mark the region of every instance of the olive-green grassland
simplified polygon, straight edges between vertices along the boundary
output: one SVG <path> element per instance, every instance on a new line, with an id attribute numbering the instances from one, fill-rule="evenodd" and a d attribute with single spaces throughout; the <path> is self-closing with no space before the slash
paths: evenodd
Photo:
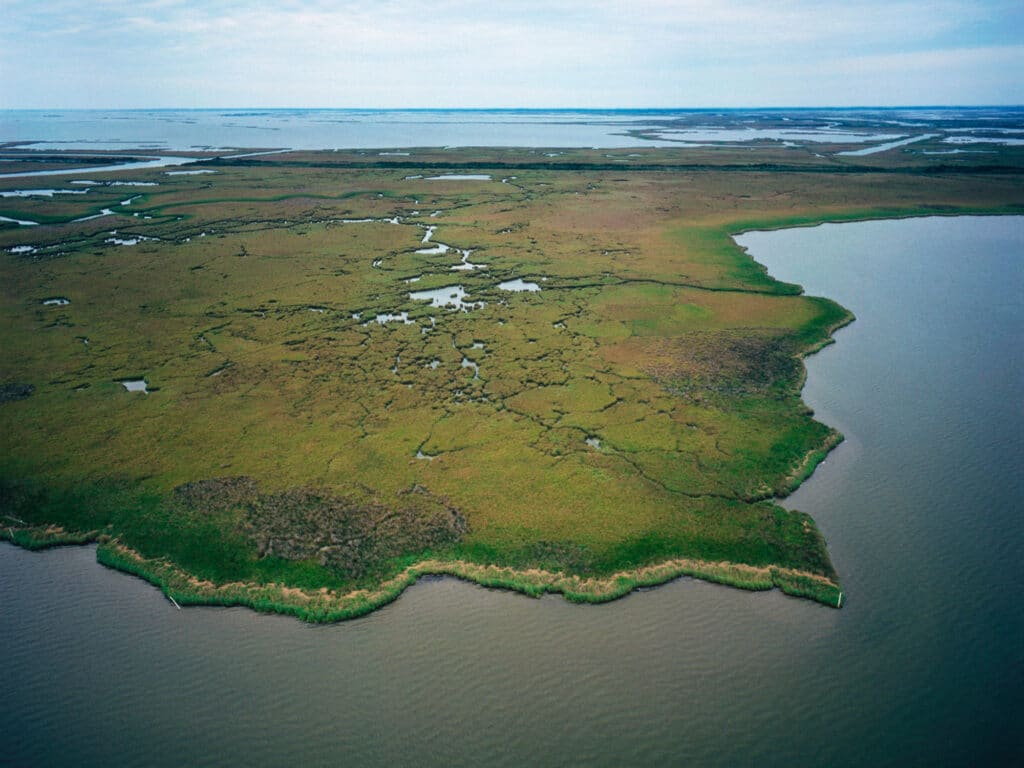
<path id="1" fill-rule="evenodd" d="M 840 602 L 840 583 L 812 518 L 778 506 L 841 438 L 802 404 L 803 355 L 820 348 L 852 315 L 834 302 L 773 279 L 730 239 L 744 229 L 929 213 L 1024 212 L 1019 166 L 934 165 L 873 158 L 827 159 L 780 149 L 751 154 L 732 150 L 563 151 L 554 161 L 536 150 L 421 150 L 395 163 L 365 152 L 289 153 L 199 165 L 216 173 L 169 176 L 157 169 L 101 175 L 157 186 L 92 186 L 86 194 L 1 199 L 0 215 L 41 224 L 0 228 L 0 536 L 29 547 L 98 541 L 100 561 L 149 578 L 180 602 L 242 604 L 322 621 L 358 615 L 392 599 L 422 573 L 444 573 L 535 594 L 556 590 L 575 600 L 604 600 L 685 574 L 756 589 L 778 588 L 834 606 Z M 439 173 L 488 174 L 492 180 L 431 180 Z M 435 305 L 409 293 L 450 286 Z M 0 189 L 40 187 L 29 179 L 2 179 Z M 517 278 L 540 290 L 508 291 L 498 285 Z M 122 380 L 144 379 L 149 393 L 127 391 Z M 463 307 L 442 304 L 463 291 Z"/>

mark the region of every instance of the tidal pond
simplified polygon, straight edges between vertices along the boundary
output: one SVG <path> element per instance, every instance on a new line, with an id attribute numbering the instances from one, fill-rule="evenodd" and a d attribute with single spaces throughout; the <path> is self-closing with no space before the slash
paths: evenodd
<path id="1" fill-rule="evenodd" d="M 51 198 L 57 195 L 83 195 L 87 193 L 88 189 L 82 190 L 61 189 L 47 188 L 39 189 L 24 189 L 0 191 L 0 197 L 5 198 L 49 197 Z"/>
<path id="2" fill-rule="evenodd" d="M 427 180 L 438 181 L 455 181 L 459 180 L 472 181 L 489 181 L 493 178 L 488 174 L 444 174 L 440 175 L 426 177 Z"/>
<path id="3" fill-rule="evenodd" d="M 406 325 L 415 324 L 415 321 L 409 319 L 407 311 L 397 313 L 378 313 L 375 317 L 375 322 L 380 325 L 385 325 L 390 322 L 400 322 Z M 358 313 L 352 316 L 359 320 Z M 369 325 L 368 321 L 365 325 Z"/>
<path id="4" fill-rule="evenodd" d="M 502 290 L 516 292 L 533 292 L 540 291 L 541 287 L 537 283 L 524 281 L 520 277 L 515 279 L 499 283 L 498 288 Z"/>
<path id="5" fill-rule="evenodd" d="M 864 156 L 875 154 L 929 139 L 937 137 L 939 134 L 924 134 L 903 139 L 854 150 L 841 151 L 835 154 L 841 156 Z"/>
<path id="6" fill-rule="evenodd" d="M 27 220 L 21 220 L 4 216 L 0 216 L 0 222 L 14 223 L 20 226 L 36 226 L 40 223 L 38 222 Z"/>
<path id="7" fill-rule="evenodd" d="M 103 165 L 84 168 L 79 167 L 73 168 L 42 171 L 28 171 L 0 174 L 0 179 L 7 178 L 15 178 L 76 175 L 85 171 L 102 173 L 129 170 L 135 170 L 180 165 L 195 162 L 195 158 L 187 157 L 164 156 L 112 165 Z M 97 156 L 97 161 L 101 160 L 103 156 Z"/>
<path id="8" fill-rule="evenodd" d="M 472 250 L 461 250 L 461 259 L 459 263 L 451 266 L 449 270 L 456 271 L 473 271 L 479 269 L 486 269 L 488 265 L 470 262 L 469 260 Z"/>
<path id="9" fill-rule="evenodd" d="M 484 302 L 467 301 L 468 294 L 462 285 L 456 285 L 413 292 L 408 295 L 412 300 L 429 301 L 433 307 L 451 307 L 462 311 L 466 311 L 484 306 Z"/>

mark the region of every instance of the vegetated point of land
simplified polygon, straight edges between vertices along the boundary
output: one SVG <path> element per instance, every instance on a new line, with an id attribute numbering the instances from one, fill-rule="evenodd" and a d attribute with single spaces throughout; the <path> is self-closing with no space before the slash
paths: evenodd
<path id="1" fill-rule="evenodd" d="M 813 519 L 773 502 L 798 486 L 841 438 L 800 401 L 804 355 L 823 346 L 852 315 L 837 304 L 773 279 L 730 239 L 740 230 L 941 212 L 1024 212 L 1019 156 L 1009 148 L 979 163 L 900 152 L 853 159 L 776 147 L 753 153 L 737 149 L 563 150 L 554 158 L 535 150 L 418 150 L 396 162 L 364 152 L 292 153 L 203 163 L 209 174 L 168 176 L 157 169 L 119 172 L 116 177 L 153 186 L 90 186 L 86 194 L 2 199 L 0 215 L 39 224 L 2 226 L 0 536 L 29 547 L 98 541 L 100 561 L 146 577 L 182 603 L 242 604 L 324 621 L 362 614 L 394 598 L 422 573 L 443 573 L 536 595 L 556 591 L 574 600 L 601 601 L 685 574 L 754 589 L 773 588 L 838 606 L 841 586 Z M 0 190 L 33 187 L 24 179 L 5 179 Z M 490 180 L 429 177 L 488 175 Z"/>

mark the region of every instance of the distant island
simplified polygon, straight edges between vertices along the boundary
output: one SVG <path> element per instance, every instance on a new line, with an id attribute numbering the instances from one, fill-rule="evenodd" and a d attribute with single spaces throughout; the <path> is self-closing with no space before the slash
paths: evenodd
<path id="1" fill-rule="evenodd" d="M 325 622 L 361 615 L 394 599 L 422 574 L 445 574 L 533 595 L 555 592 L 577 601 L 600 602 L 685 575 L 751 589 L 772 588 L 841 608 L 842 587 L 813 518 L 774 503 L 797 488 L 842 438 L 802 403 L 803 359 L 854 317 L 839 304 L 774 279 L 731 239 L 738 232 L 838 221 L 931 214 L 1024 212 L 1022 148 L 971 124 L 928 124 L 893 138 L 888 118 L 834 115 L 829 139 L 802 140 L 790 114 L 707 116 L 630 130 L 632 138 L 670 145 L 611 149 L 419 148 L 329 151 L 112 150 L 105 159 L 19 142 L 0 151 L 1 348 L 0 387 L 0 537 L 29 548 L 98 541 L 98 561 L 151 580 L 177 603 L 239 605 Z M 866 130 L 880 134 L 872 143 L 850 137 Z"/>

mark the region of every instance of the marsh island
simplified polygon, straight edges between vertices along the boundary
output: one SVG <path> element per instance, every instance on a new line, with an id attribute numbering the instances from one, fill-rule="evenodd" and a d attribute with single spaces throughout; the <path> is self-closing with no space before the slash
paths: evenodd
<path id="1" fill-rule="evenodd" d="M 831 143 L 795 144 L 766 136 L 752 144 L 608 149 L 445 149 L 192 153 L 190 165 L 81 172 L 47 179 L 0 177 L 1 348 L 0 387 L 0 536 L 26 547 L 97 541 L 99 561 L 141 575 L 181 603 L 240 604 L 321 621 L 357 616 L 393 599 L 421 574 L 447 574 L 535 595 L 557 591 L 576 601 L 602 601 L 685 574 L 751 589 L 773 589 L 841 606 L 841 585 L 813 519 L 774 503 L 797 487 L 842 438 L 801 403 L 802 357 L 830 342 L 832 332 L 854 318 L 841 305 L 772 278 L 731 240 L 740 231 L 855 219 L 941 213 L 1024 212 L 1018 149 L 999 145 L 983 154 L 954 153 L 941 130 L 903 140 L 881 135 L 872 154 L 840 132 Z M 66 169 L 72 158 L 26 147 L 4 153 L 3 170 Z M 673 142 L 670 126 L 637 136 Z"/>

